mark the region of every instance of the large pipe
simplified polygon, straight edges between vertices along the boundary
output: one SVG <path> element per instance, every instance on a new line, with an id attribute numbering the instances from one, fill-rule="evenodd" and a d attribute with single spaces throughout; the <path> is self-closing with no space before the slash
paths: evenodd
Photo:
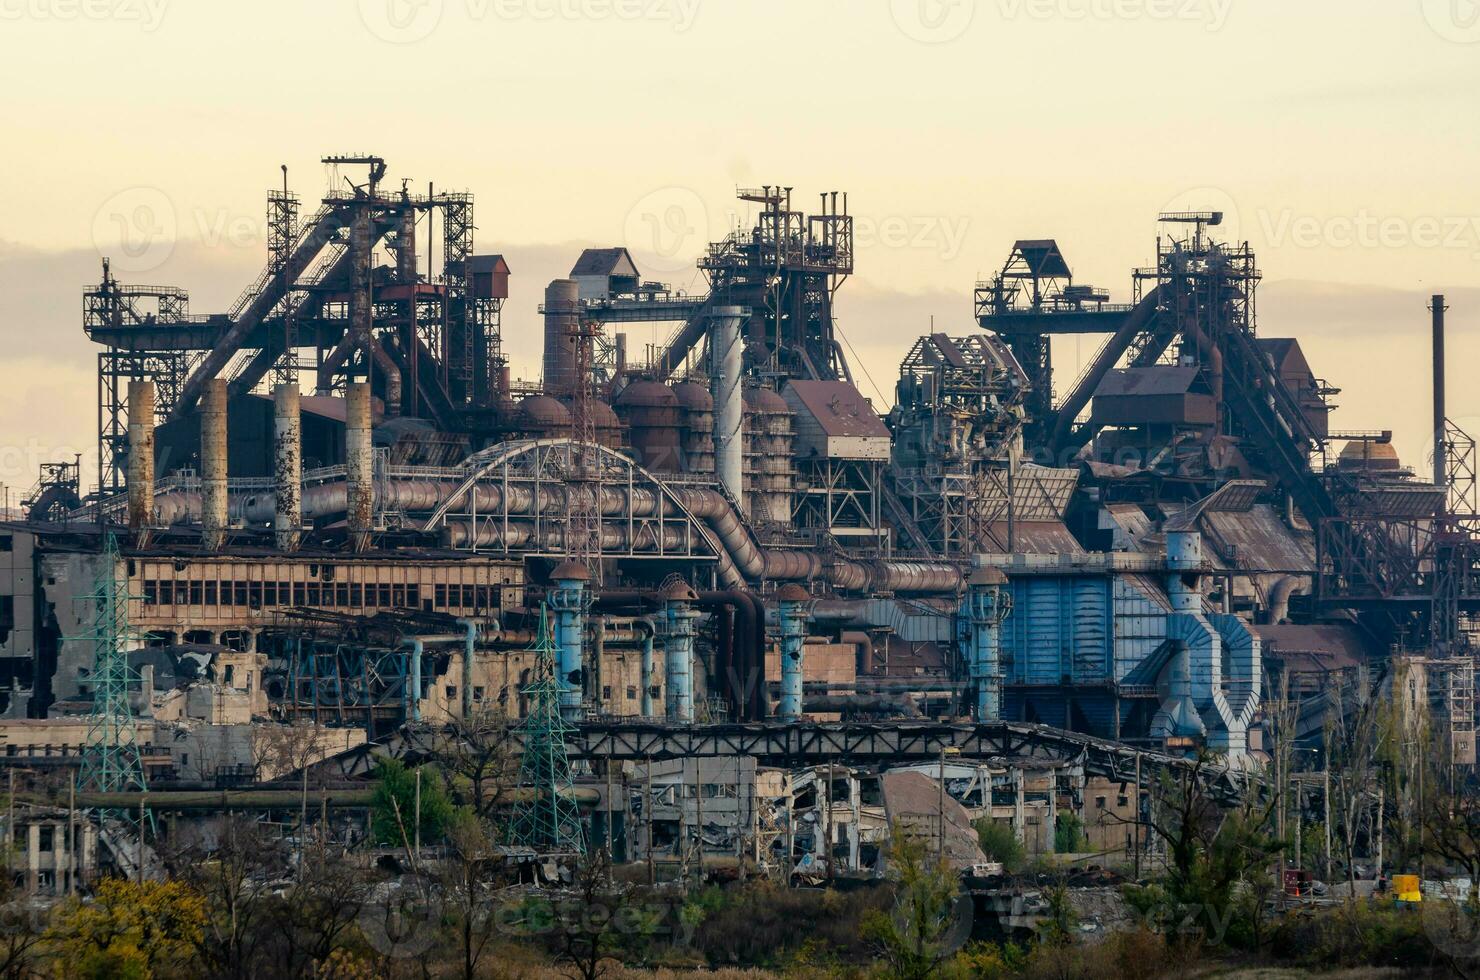
<path id="1" fill-rule="evenodd" d="M 203 391 L 201 420 L 202 544 L 207 550 L 217 550 L 224 546 L 228 522 L 227 457 L 227 381 L 221 377 L 208 381 Z"/>
<path id="2" fill-rule="evenodd" d="M 463 653 L 463 672 L 461 696 L 462 716 L 464 723 L 468 723 L 472 717 L 473 711 L 472 695 L 473 685 L 473 673 L 476 661 L 475 653 L 479 627 L 477 621 L 470 619 L 459 619 L 458 623 L 464 627 L 465 631 Z"/>
<path id="3" fill-rule="evenodd" d="M 713 433 L 717 476 L 731 499 L 738 502 L 743 501 L 743 410 L 741 380 L 743 349 L 740 330 L 745 311 L 738 306 L 716 307 L 712 314 L 713 324 L 710 334 L 711 356 L 712 399 L 714 404 Z"/>
<path id="4" fill-rule="evenodd" d="M 297 383 L 285 383 L 277 386 L 274 392 L 274 498 L 272 518 L 277 549 L 284 551 L 295 551 L 298 546 L 303 523 L 301 453 L 300 391 Z"/>
<path id="5" fill-rule="evenodd" d="M 544 344 L 543 365 L 545 393 L 555 397 L 570 394 L 576 381 L 575 374 L 578 360 L 576 346 L 579 341 L 578 323 L 580 307 L 578 282 L 571 279 L 551 280 L 545 291 L 544 310 Z"/>
<path id="6" fill-rule="evenodd" d="M 778 591 L 781 629 L 781 693 L 777 714 L 780 719 L 790 721 L 801 717 L 802 705 L 807 604 L 811 597 L 798 585 L 790 583 Z"/>
<path id="7" fill-rule="evenodd" d="M 127 487 L 128 525 L 135 532 L 147 531 L 154 523 L 155 441 L 154 423 L 155 409 L 155 388 L 151 381 L 129 381 L 128 386 L 127 432 L 128 436 Z"/>
<path id="8" fill-rule="evenodd" d="M 420 721 L 420 704 L 422 697 L 423 638 L 419 637 L 404 638 L 401 645 L 409 645 L 412 651 L 405 690 L 408 691 L 409 704 L 405 715 L 413 722 Z"/>
<path id="9" fill-rule="evenodd" d="M 1432 375 L 1434 454 L 1434 485 L 1443 487 L 1447 485 L 1447 441 L 1445 377 L 1446 373 L 1445 356 L 1445 298 L 1443 294 L 1434 294 L 1431 299 L 1432 329 Z"/>
<path id="10" fill-rule="evenodd" d="M 720 578 L 727 587 L 740 588 L 749 580 L 801 581 L 823 576 L 843 591 L 952 594 L 961 588 L 960 570 L 948 563 L 911 561 L 837 562 L 826 568 L 815 552 L 766 548 L 757 541 L 725 495 L 715 490 L 684 486 L 669 487 L 675 498 L 708 528 L 720 553 Z M 480 515 L 550 513 L 564 510 L 565 487 L 550 483 L 536 493 L 525 487 L 481 483 L 472 488 L 473 505 Z M 457 481 L 397 479 L 376 481 L 374 489 L 388 508 L 415 513 L 434 510 L 458 490 Z M 447 524 L 450 543 L 457 547 L 522 547 L 533 539 L 533 526 L 511 517 L 507 534 L 501 522 L 480 521 L 475 533 L 466 522 L 451 517 Z M 606 486 L 599 493 L 600 512 L 605 516 L 649 517 L 658 513 L 661 495 L 649 489 Z M 345 482 L 318 484 L 302 492 L 302 515 L 313 518 L 346 512 L 348 504 Z M 164 495 L 158 504 L 166 524 L 197 519 L 200 499 L 186 492 Z M 247 524 L 261 523 L 272 516 L 263 497 L 249 493 L 232 500 L 233 513 Z M 602 547 L 627 548 L 627 523 L 604 525 Z M 680 550 L 687 542 L 677 530 L 665 532 L 664 549 Z M 555 543 L 554 550 L 564 550 L 558 527 L 550 526 L 545 539 Z M 657 548 L 650 532 L 640 528 L 638 547 Z"/>
<path id="11" fill-rule="evenodd" d="M 691 605 L 697 597 L 684 582 L 674 582 L 665 595 L 667 626 L 665 641 L 666 663 L 666 683 L 665 714 L 669 720 L 687 722 L 694 721 L 692 684 L 694 621 L 698 614 Z"/>
<path id="12" fill-rule="evenodd" d="M 361 552 L 368 548 L 373 524 L 374 499 L 373 454 L 371 420 L 370 387 L 367 383 L 350 383 L 347 388 L 346 455 L 347 522 L 354 551 Z"/>
<path id="13" fill-rule="evenodd" d="M 655 666 L 655 641 L 656 625 L 651 617 L 636 621 L 645 627 L 642 638 L 641 673 L 641 713 L 644 718 L 654 717 L 654 704 L 652 694 Z"/>
<path id="14" fill-rule="evenodd" d="M 573 561 L 566 561 L 552 570 L 551 579 L 554 584 L 547 597 L 547 602 L 556 616 L 554 641 L 556 646 L 559 701 L 562 717 L 569 722 L 579 722 L 583 715 L 582 705 L 585 677 L 583 658 L 586 601 L 585 588 L 590 579 L 590 572 L 585 566 Z"/>

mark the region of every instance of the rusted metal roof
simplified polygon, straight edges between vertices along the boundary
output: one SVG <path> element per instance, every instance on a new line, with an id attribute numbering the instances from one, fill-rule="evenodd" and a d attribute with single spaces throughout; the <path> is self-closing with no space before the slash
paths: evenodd
<path id="1" fill-rule="evenodd" d="M 1060 521 L 1015 521 L 1013 529 L 1014 552 L 1028 554 L 1083 554 L 1083 549 L 1064 523 Z M 1007 520 L 991 522 L 983 532 L 990 542 L 995 542 L 999 551 L 1005 553 L 1009 537 Z"/>
<path id="2" fill-rule="evenodd" d="M 1356 626 L 1339 624 L 1259 625 L 1252 627 L 1263 643 L 1263 655 L 1278 662 L 1293 673 L 1322 672 L 1350 668 L 1366 662 L 1372 654 Z"/>
<path id="3" fill-rule="evenodd" d="M 622 246 L 611 248 L 589 248 L 584 250 L 571 270 L 570 276 L 638 276 L 638 270 L 628 250 Z"/>
<path id="4" fill-rule="evenodd" d="M 1055 240 L 1047 239 L 1044 240 L 1019 240 L 1015 242 L 1014 253 L 1021 258 L 1028 268 L 1041 277 L 1071 277 L 1071 272 Z"/>
<path id="5" fill-rule="evenodd" d="M 1192 389 L 1198 377 L 1199 368 L 1188 366 L 1159 366 L 1115 369 L 1107 372 L 1094 393 L 1094 397 L 1136 395 L 1145 396 L 1186 394 Z"/>
<path id="6" fill-rule="evenodd" d="M 1244 512 L 1214 512 L 1203 514 L 1200 524 L 1213 556 L 1228 566 L 1251 572 L 1314 573 L 1315 551 L 1313 534 L 1293 531 L 1270 505 L 1259 504 Z"/>
<path id="7" fill-rule="evenodd" d="M 825 435 L 844 437 L 889 438 L 889 431 L 870 405 L 854 386 L 844 381 L 793 380 L 788 385 L 788 389 L 815 419 Z"/>

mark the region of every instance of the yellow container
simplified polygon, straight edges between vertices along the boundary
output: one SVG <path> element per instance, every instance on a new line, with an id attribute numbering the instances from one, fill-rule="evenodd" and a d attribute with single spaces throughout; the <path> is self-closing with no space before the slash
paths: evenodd
<path id="1" fill-rule="evenodd" d="M 1422 902 L 1422 896 L 1419 876 L 1411 874 L 1399 874 L 1392 876 L 1391 882 L 1393 891 L 1397 900 L 1405 902 Z"/>

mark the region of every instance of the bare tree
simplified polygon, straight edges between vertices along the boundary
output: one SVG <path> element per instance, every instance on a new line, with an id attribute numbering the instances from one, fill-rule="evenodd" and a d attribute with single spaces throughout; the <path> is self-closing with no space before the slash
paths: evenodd
<path id="1" fill-rule="evenodd" d="M 438 742 L 436 753 L 441 767 L 448 775 L 458 793 L 467 796 L 465 802 L 482 820 L 491 820 L 508 801 L 508 793 L 518 782 L 520 761 L 510 720 L 502 711 L 479 706 L 469 717 L 449 717 L 444 735 Z"/>
<path id="2" fill-rule="evenodd" d="M 368 890 L 364 873 L 343 853 L 320 845 L 321 852 L 315 860 L 299 862 L 296 880 L 274 907 L 273 927 L 284 948 L 281 965 L 284 975 L 311 975 L 314 964 L 324 962 L 347 938 L 366 903 Z"/>
<path id="3" fill-rule="evenodd" d="M 1333 817 L 1340 834 L 1351 897 L 1355 898 L 1356 865 L 1355 861 L 1356 843 L 1372 802 L 1377 775 L 1376 768 L 1386 729 L 1380 723 L 1380 700 L 1369 690 L 1366 669 L 1359 669 L 1350 685 L 1341 679 L 1332 685 L 1326 716 L 1326 764 L 1328 768 Z M 1352 692 L 1348 703 L 1348 687 Z"/>
<path id="4" fill-rule="evenodd" d="M 186 881 L 207 900 L 209 915 L 197 946 L 202 963 L 211 976 L 247 979 L 261 974 L 264 964 L 263 948 L 270 944 L 270 923 L 275 900 L 268 882 L 286 872 L 288 862 L 279 842 L 264 832 L 256 821 L 231 813 L 225 817 L 214 847 L 192 846 L 164 855 L 169 875 Z"/>
<path id="5" fill-rule="evenodd" d="M 497 921 L 489 894 L 501 881 L 499 855 L 489 826 L 473 813 L 463 810 L 449 828 L 447 835 L 450 856 L 441 865 L 438 877 L 446 913 L 457 931 L 461 945 L 462 973 L 466 980 L 472 980 L 485 950 L 497 932 Z"/>

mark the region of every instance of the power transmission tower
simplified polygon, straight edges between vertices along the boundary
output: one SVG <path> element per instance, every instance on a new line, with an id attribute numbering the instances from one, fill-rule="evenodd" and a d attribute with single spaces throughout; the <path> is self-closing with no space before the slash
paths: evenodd
<path id="1" fill-rule="evenodd" d="M 91 612 L 90 631 L 73 639 L 90 640 L 94 646 L 93 666 L 88 679 L 93 689 L 93 704 L 81 760 L 78 789 L 106 793 L 148 791 L 129 694 L 129 685 L 139 677 L 128 665 L 128 649 L 141 645 L 142 635 L 130 629 L 128 617 L 129 589 L 115 538 L 110 534 L 106 539 L 93 591 L 77 601 L 88 604 Z M 127 809 L 99 809 L 98 816 L 105 828 L 112 822 L 122 822 L 132 829 L 124 832 L 129 839 L 140 841 L 139 857 L 143 861 L 142 832 L 139 815 Z"/>
<path id="2" fill-rule="evenodd" d="M 530 795 L 516 804 L 510 827 L 511 842 L 543 852 L 584 853 L 584 842 L 577 807 L 572 795 L 573 784 L 566 746 L 567 735 L 571 730 L 560 714 L 559 689 L 554 670 L 554 650 L 547 609 L 543 604 L 538 635 L 532 650 L 535 654 L 534 681 L 526 689 L 529 708 L 521 727 L 522 753 L 519 788 Z"/>

